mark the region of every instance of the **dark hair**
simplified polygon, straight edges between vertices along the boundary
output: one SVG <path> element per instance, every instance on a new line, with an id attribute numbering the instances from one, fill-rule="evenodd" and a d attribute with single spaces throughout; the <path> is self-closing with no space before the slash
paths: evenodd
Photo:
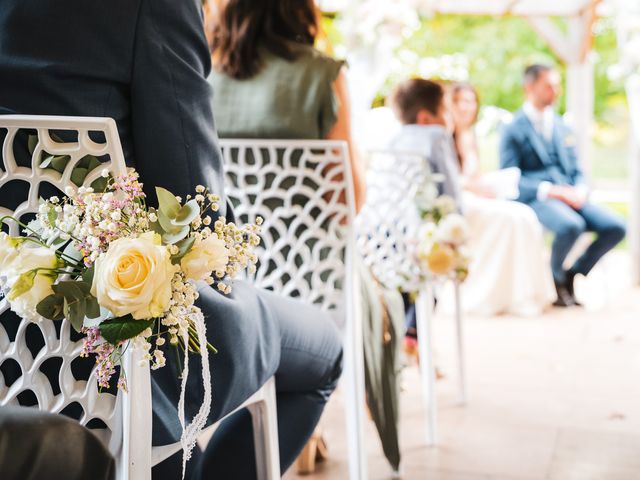
<path id="1" fill-rule="evenodd" d="M 526 85 L 536 82 L 542 73 L 544 73 L 553 70 L 552 66 L 540 64 L 534 64 L 526 67 L 523 76 L 523 83 Z"/>
<path id="2" fill-rule="evenodd" d="M 465 82 L 456 82 L 450 86 L 451 99 L 455 102 L 457 96 L 460 92 L 465 91 L 471 92 L 474 96 L 476 101 L 477 106 L 475 118 L 476 122 L 478 117 L 480 108 L 480 100 L 479 95 L 475 87 L 469 83 Z"/>
<path id="3" fill-rule="evenodd" d="M 297 57 L 289 42 L 296 42 L 313 46 L 318 30 L 318 22 L 317 11 L 314 0 L 217 0 L 217 19 L 212 29 L 212 40 L 211 49 L 214 66 L 222 72 L 236 79 L 249 78 L 258 73 L 261 67 L 261 60 L 258 47 L 263 47 L 277 56 L 292 61 Z"/>
<path id="4" fill-rule="evenodd" d="M 425 109 L 436 116 L 444 98 L 444 89 L 442 85 L 433 81 L 419 78 L 415 78 L 403 82 L 397 86 L 390 99 L 391 106 L 398 119 L 404 124 L 411 124 L 416 123 L 418 111 Z"/>

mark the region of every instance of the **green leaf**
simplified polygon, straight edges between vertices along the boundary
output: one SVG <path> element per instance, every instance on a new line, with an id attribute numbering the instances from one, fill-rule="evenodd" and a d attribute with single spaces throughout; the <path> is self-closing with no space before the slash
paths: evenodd
<path id="1" fill-rule="evenodd" d="M 80 300 L 84 300 L 90 293 L 90 286 L 84 282 L 80 281 L 63 281 L 56 284 L 52 285 L 52 288 L 55 293 L 61 295 L 65 297 L 65 299 L 72 300 L 76 299 Z"/>
<path id="2" fill-rule="evenodd" d="M 91 267 L 86 269 L 82 274 L 82 278 L 85 283 L 91 286 L 92 286 L 93 282 L 93 279 L 95 271 L 95 266 L 92 265 Z"/>
<path id="3" fill-rule="evenodd" d="M 63 173 L 66 166 L 70 159 L 70 157 L 66 155 L 62 155 L 64 156 L 56 156 L 52 159 L 51 164 L 51 168 L 59 172 L 59 173 Z"/>
<path id="4" fill-rule="evenodd" d="M 171 232 L 167 232 L 162 235 L 162 240 L 164 244 L 175 244 L 179 242 L 184 239 L 188 236 L 190 229 L 188 225 L 177 230 Z"/>
<path id="5" fill-rule="evenodd" d="M 91 319 L 99 318 L 101 314 L 100 306 L 96 298 L 92 296 L 86 299 L 86 316 Z"/>
<path id="6" fill-rule="evenodd" d="M 91 186 L 95 192 L 105 192 L 107 188 L 108 184 L 108 179 L 103 177 L 101 177 L 97 179 L 91 184 Z"/>
<path id="7" fill-rule="evenodd" d="M 190 251 L 196 239 L 192 237 L 188 237 L 174 244 L 179 248 L 179 252 L 171 257 L 172 264 L 178 264 L 183 257 Z"/>
<path id="8" fill-rule="evenodd" d="M 157 222 L 150 222 L 149 225 L 150 229 L 156 233 L 161 234 L 159 235 L 164 235 L 166 232 L 162 227 L 159 221 L 155 221 Z"/>
<path id="9" fill-rule="evenodd" d="M 107 320 L 101 323 L 99 327 L 101 336 L 108 342 L 114 345 L 121 341 L 135 337 L 147 328 L 152 327 L 156 319 L 142 320 L 136 320 L 130 315 Z"/>
<path id="10" fill-rule="evenodd" d="M 165 189 L 161 187 L 156 187 L 156 193 L 158 198 L 159 206 L 159 210 L 163 213 L 169 218 L 174 219 L 178 214 L 181 208 L 181 206 L 177 199 L 172 193 Z"/>
<path id="11" fill-rule="evenodd" d="M 162 228 L 165 232 L 171 232 L 175 230 L 177 230 L 177 226 L 173 223 L 169 217 L 165 215 L 162 211 L 158 211 L 157 214 L 158 218 L 158 222 Z"/>
<path id="12" fill-rule="evenodd" d="M 181 208 L 176 217 L 174 223 L 181 226 L 189 225 L 193 220 L 201 214 L 200 208 L 196 200 L 194 199 L 188 202 Z"/>
<path id="13" fill-rule="evenodd" d="M 90 171 L 86 168 L 75 167 L 72 172 L 70 178 L 70 179 L 74 184 L 78 186 L 82 186 L 86 177 L 89 172 Z"/>
<path id="14" fill-rule="evenodd" d="M 36 135 L 29 135 L 28 140 L 28 150 L 30 154 L 33 154 L 38 142 L 38 136 Z"/>
<path id="15" fill-rule="evenodd" d="M 57 218 L 57 214 L 54 209 L 55 208 L 50 208 L 48 212 L 47 213 L 47 220 L 49 223 L 51 227 L 55 226 L 55 222 Z"/>
<path id="16" fill-rule="evenodd" d="M 66 296 L 65 298 L 63 307 L 64 315 L 71 324 L 76 331 L 80 332 L 83 326 L 85 316 L 86 308 L 86 303 L 84 298 L 80 299 L 73 299 L 69 300 Z"/>
<path id="17" fill-rule="evenodd" d="M 51 294 L 43 299 L 36 307 L 37 312 L 43 317 L 52 320 L 62 320 L 64 317 L 64 296 L 56 294 Z"/>
<path id="18" fill-rule="evenodd" d="M 12 287 L 7 297 L 10 301 L 14 300 L 31 289 L 33 286 L 37 271 L 36 269 L 25 272 L 19 276 L 17 280 Z"/>

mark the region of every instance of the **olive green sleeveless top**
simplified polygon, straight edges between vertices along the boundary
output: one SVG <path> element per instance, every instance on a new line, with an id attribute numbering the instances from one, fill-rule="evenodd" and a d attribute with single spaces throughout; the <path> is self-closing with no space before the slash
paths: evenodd
<path id="1" fill-rule="evenodd" d="M 262 49 L 262 69 L 250 79 L 237 80 L 214 70 L 208 79 L 213 88 L 213 109 L 218 135 L 222 138 L 270 138 L 293 139 L 320 139 L 325 138 L 337 120 L 338 101 L 332 87 L 344 62 L 329 57 L 310 46 L 291 43 L 298 55 L 294 61 L 288 61 Z"/>

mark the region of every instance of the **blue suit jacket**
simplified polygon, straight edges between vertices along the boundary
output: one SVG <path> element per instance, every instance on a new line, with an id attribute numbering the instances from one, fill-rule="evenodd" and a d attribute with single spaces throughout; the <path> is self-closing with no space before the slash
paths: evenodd
<path id="1" fill-rule="evenodd" d="M 501 168 L 517 167 L 521 172 L 519 201 L 529 203 L 537 199 L 537 191 L 541 182 L 545 181 L 555 184 L 577 185 L 584 182 L 584 176 L 577 157 L 574 138 L 570 129 L 565 125 L 560 117 L 556 115 L 554 119 L 554 126 L 552 138 L 559 156 L 559 162 L 554 162 L 550 157 L 544 143 L 523 111 L 521 109 L 515 116 L 513 120 L 503 131 L 500 143 L 500 162 Z"/>
<path id="2" fill-rule="evenodd" d="M 210 70 L 210 56 L 203 29 L 201 0 L 0 0 L 0 114 L 9 113 L 110 117 L 116 119 L 127 163 L 138 170 L 151 203 L 155 197 L 153 187 L 162 186 L 179 195 L 191 193 L 197 184 L 203 184 L 224 198 L 222 164 L 214 126 L 210 87 L 206 80 Z M 210 421 L 215 420 L 240 404 L 274 373 L 279 364 L 280 334 L 272 304 L 278 300 L 238 281 L 231 296 L 224 296 L 210 288 L 202 292 L 199 303 L 206 316 L 210 342 L 219 348 L 219 354 L 210 356 L 214 381 L 214 399 Z M 167 366 L 152 373 L 154 412 L 153 436 L 155 445 L 178 441 L 181 432 L 176 409 L 180 385 L 174 353 L 168 352 Z M 201 379 L 195 374 L 188 379 L 187 398 L 188 415 L 192 415 L 200 405 L 203 391 Z M 19 320 L 8 310 L 0 318 L 0 323 L 13 332 Z M 9 183 L 0 192 L 0 204 L 11 204 L 15 193 Z M 193 357 L 192 372 L 198 372 L 199 358 Z"/>

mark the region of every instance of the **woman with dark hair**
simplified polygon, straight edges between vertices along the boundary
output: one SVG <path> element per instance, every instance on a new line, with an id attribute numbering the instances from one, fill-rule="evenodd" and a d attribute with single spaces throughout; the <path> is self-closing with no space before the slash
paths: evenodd
<path id="1" fill-rule="evenodd" d="M 513 201 L 517 196 L 518 171 L 501 171 L 484 174 L 480 172 L 480 162 L 475 127 L 479 112 L 479 96 L 474 87 L 466 83 L 455 83 L 450 88 L 450 103 L 456 149 L 464 192 L 463 197 L 464 211 L 471 228 L 470 243 L 472 263 L 465 287 L 464 310 L 488 315 L 509 314 L 529 316 L 538 314 L 554 300 L 553 284 L 550 270 L 543 259 L 544 247 L 542 230 L 532 209 L 520 203 Z"/>
<path id="2" fill-rule="evenodd" d="M 313 0 L 210 0 L 205 24 L 211 47 L 213 68 L 209 81 L 215 91 L 213 103 L 217 130 L 220 138 L 334 139 L 348 141 L 357 209 L 363 204 L 365 189 L 363 172 L 351 139 L 350 113 L 344 62 L 333 59 L 314 48 L 314 43 L 319 31 L 317 9 Z"/>

